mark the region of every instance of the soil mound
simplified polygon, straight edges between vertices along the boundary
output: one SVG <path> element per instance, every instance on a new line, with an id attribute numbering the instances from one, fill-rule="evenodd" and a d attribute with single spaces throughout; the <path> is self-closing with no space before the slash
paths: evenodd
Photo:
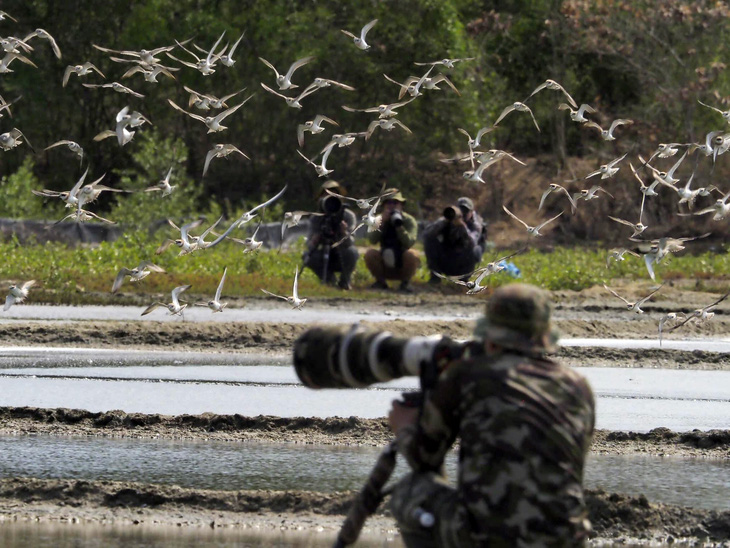
<path id="1" fill-rule="evenodd" d="M 261 513 L 288 514 L 295 520 L 298 514 L 311 514 L 327 516 L 343 516 L 348 510 L 355 492 L 321 493 L 298 491 L 221 491 L 188 489 L 175 486 L 155 485 L 125 482 L 68 480 L 15 479 L 0 479 L 0 510 L 22 516 L 31 514 L 37 517 L 39 507 L 64 506 L 66 514 L 81 513 L 91 508 L 145 508 L 145 519 L 165 522 L 156 513 L 174 512 L 178 514 L 198 510 L 215 512 L 216 522 L 246 522 L 240 514 L 256 514 L 258 520 Z M 595 538 L 653 538 L 665 540 L 690 537 L 712 542 L 730 540 L 730 511 L 721 512 L 693 509 L 670 505 L 651 503 L 642 495 L 635 497 L 600 491 L 587 490 L 586 501 Z M 387 502 L 378 509 L 377 515 L 384 518 L 388 515 Z"/>

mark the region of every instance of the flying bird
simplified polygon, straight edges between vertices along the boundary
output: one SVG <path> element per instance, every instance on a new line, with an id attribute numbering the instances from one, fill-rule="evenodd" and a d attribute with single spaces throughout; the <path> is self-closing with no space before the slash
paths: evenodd
<path id="1" fill-rule="evenodd" d="M 215 144 L 212 149 L 207 152 L 202 176 L 205 177 L 211 161 L 215 158 L 225 158 L 233 153 L 237 153 L 250 161 L 249 157 L 232 144 Z"/>
<path id="2" fill-rule="evenodd" d="M 307 299 L 301 299 L 298 294 L 298 267 L 296 267 L 293 288 L 292 296 L 281 296 L 270 292 L 262 288 L 261 291 L 270 296 L 285 300 L 287 302 L 291 305 L 293 309 L 301 310 Z"/>
<path id="3" fill-rule="evenodd" d="M 528 106 L 521 102 L 514 102 L 513 104 L 505 108 L 500 115 L 497 120 L 494 124 L 493 124 L 495 128 L 507 115 L 513 111 L 524 112 L 528 112 L 532 119 L 536 128 L 540 133 L 540 129 L 532 111 Z"/>
<path id="4" fill-rule="evenodd" d="M 220 301 L 222 289 L 225 281 L 227 272 L 227 268 L 225 268 L 222 276 L 213 299 L 209 301 L 200 303 L 196 303 L 197 306 L 206 306 L 211 309 L 213 313 L 218 312 L 222 312 L 228 303 L 221 303 Z"/>
<path id="5" fill-rule="evenodd" d="M 520 219 L 503 205 L 503 210 L 510 216 L 525 226 L 528 234 L 535 237 L 543 235 L 539 231 L 548 224 L 560 217 L 564 212 L 562 211 L 554 217 L 549 219 L 538 225 L 533 227 L 529 225 Z"/>
<path id="6" fill-rule="evenodd" d="M 129 276 L 131 282 L 138 282 L 145 278 L 152 272 L 164 273 L 165 270 L 151 262 L 150 261 L 142 260 L 138 266 L 130 269 L 124 267 L 120 269 L 113 283 L 111 291 L 112 294 L 116 293 L 121 287 L 126 276 Z"/>
<path id="7" fill-rule="evenodd" d="M 300 148 L 303 147 L 304 141 L 304 133 L 308 131 L 313 134 L 317 134 L 323 132 L 325 128 L 321 125 L 324 121 L 333 125 L 338 126 L 337 122 L 323 115 L 317 114 L 313 120 L 307 121 L 303 124 L 298 125 L 297 132 L 297 137 Z"/>
<path id="8" fill-rule="evenodd" d="M 578 107 L 575 101 L 565 89 L 557 82 L 553 80 L 549 79 L 542 84 L 537 87 L 528 97 L 525 101 L 529 99 L 539 92 L 544 89 L 559 91 L 563 93 L 572 107 L 577 109 Z"/>
<path id="9" fill-rule="evenodd" d="M 161 180 L 155 185 L 147 188 L 143 191 L 148 192 L 161 191 L 163 197 L 171 194 L 176 187 L 176 185 L 170 185 L 170 179 L 173 171 L 173 167 L 170 167 L 165 177 Z"/>
<path id="10" fill-rule="evenodd" d="M 613 295 L 624 302 L 627 306 L 627 310 L 632 311 L 638 314 L 645 313 L 641 308 L 644 304 L 646 302 L 663 287 L 664 284 L 660 285 L 659 287 L 643 298 L 633 302 L 627 300 L 605 284 L 602 286 Z"/>
<path id="11" fill-rule="evenodd" d="M 604 130 L 600 125 L 592 121 L 588 121 L 584 123 L 584 127 L 588 127 L 595 128 L 599 130 L 603 139 L 607 141 L 611 141 L 616 139 L 613 134 L 616 128 L 622 125 L 628 125 L 633 124 L 633 120 L 625 119 L 617 119 L 613 121 L 608 130 Z"/>
<path id="12" fill-rule="evenodd" d="M 7 311 L 12 306 L 23 302 L 27 297 L 30 289 L 35 285 L 36 281 L 34 280 L 30 280 L 20 285 L 10 285 L 9 292 L 6 297 L 3 311 Z"/>
<path id="13" fill-rule="evenodd" d="M 315 58 L 312 56 L 308 56 L 293 62 L 285 74 L 280 74 L 276 68 L 268 61 L 260 56 L 259 59 L 268 67 L 273 70 L 276 76 L 276 82 L 280 90 L 284 90 L 299 87 L 291 82 L 294 72 L 299 68 L 311 62 Z"/>
<path id="14" fill-rule="evenodd" d="M 163 307 L 168 309 L 168 315 L 178 315 L 182 316 L 183 311 L 187 307 L 187 303 L 180 304 L 179 299 L 179 295 L 191 287 L 191 285 L 185 285 L 183 286 L 179 286 L 173 289 L 171 293 L 171 303 L 165 303 L 158 301 L 154 302 L 142 312 L 142 316 L 147 315 L 159 307 Z"/>
<path id="15" fill-rule="evenodd" d="M 65 69 L 62 85 L 64 88 L 67 85 L 71 74 L 75 74 L 80 77 L 85 76 L 93 72 L 98 73 L 102 78 L 106 78 L 102 72 L 91 62 L 86 62 L 79 65 L 70 65 Z"/>
<path id="16" fill-rule="evenodd" d="M 356 47 L 362 50 L 367 50 L 371 47 L 366 41 L 366 36 L 369 31 L 373 28 L 378 21 L 378 19 L 374 19 L 368 23 L 362 28 L 359 36 L 356 36 L 352 33 L 346 30 L 341 30 L 342 33 L 351 38 L 352 38 Z"/>

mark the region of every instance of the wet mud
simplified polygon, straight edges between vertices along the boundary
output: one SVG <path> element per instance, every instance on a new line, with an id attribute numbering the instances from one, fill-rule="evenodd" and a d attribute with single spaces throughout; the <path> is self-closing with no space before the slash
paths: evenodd
<path id="1" fill-rule="evenodd" d="M 201 490 L 169 486 L 107 481 L 53 480 L 14 478 L 0 480 L 0 519 L 43 521 L 63 521 L 77 523 L 111 523 L 138 525 L 147 523 L 199 527 L 249 527 L 254 523 L 272 528 L 286 524 L 291 528 L 302 528 L 316 522 L 319 532 L 335 534 L 354 497 L 355 492 L 323 493 L 299 491 L 249 491 Z M 624 540 L 633 538 L 650 539 L 672 543 L 685 537 L 712 542 L 723 542 L 730 539 L 730 511 L 699 510 L 649 502 L 643 495 L 634 497 L 594 490 L 586 490 L 586 501 L 595 538 Z M 394 525 L 387 510 L 387 498 L 368 522 L 369 529 L 390 530 Z"/>
<path id="2" fill-rule="evenodd" d="M 295 491 L 224 491 L 209 491 L 122 482 L 14 478 L 0 480 L 0 520 L 169 525 L 177 526 L 315 530 L 334 536 L 354 494 L 347 492 L 329 494 Z M 384 419 L 251 417 L 213 414 L 175 416 L 130 414 L 119 411 L 96 413 L 71 409 L 22 408 L 0 408 L 0 435 L 104 436 L 109 437 L 158 438 L 299 444 L 358 445 L 384 446 L 391 438 Z M 134 321 L 23 321 L 0 323 L 0 346 L 64 346 L 126 349 L 286 353 L 307 325 L 283 322 L 265 324 L 253 322 L 210 323 Z M 587 501 L 595 537 L 623 543 L 633 540 L 664 543 L 707 542 L 717 545 L 730 545 L 730 512 L 717 512 L 652 503 L 644 497 L 588 490 Z M 646 306 L 647 314 L 640 318 L 620 309 L 596 288 L 579 293 L 557 293 L 556 325 L 564 337 L 656 339 L 658 312 L 691 310 L 715 296 L 670 290 L 665 300 Z M 730 430 L 675 432 L 660 428 L 647 433 L 597 431 L 590 451 L 597 453 L 730 459 Z M 645 367 L 730 370 L 728 354 L 660 349 L 630 349 L 562 347 L 557 358 L 573 366 Z M 472 320 L 436 321 L 365 322 L 368 328 L 391 331 L 400 337 L 441 333 L 454 338 L 469 338 L 473 328 Z M 687 325 L 681 334 L 685 337 L 728 336 L 730 323 L 726 310 L 720 309 L 716 318 L 701 325 Z M 444 298 L 443 294 L 401 298 L 397 306 L 436 311 Z M 394 523 L 383 506 L 368 523 L 366 531 L 392 535 Z M 455 296 L 451 312 L 474 314 L 474 301 Z M 365 304 L 359 300 L 356 307 L 383 310 L 394 304 L 388 301 Z M 329 303 L 335 307 L 356 306 L 349 300 Z"/>

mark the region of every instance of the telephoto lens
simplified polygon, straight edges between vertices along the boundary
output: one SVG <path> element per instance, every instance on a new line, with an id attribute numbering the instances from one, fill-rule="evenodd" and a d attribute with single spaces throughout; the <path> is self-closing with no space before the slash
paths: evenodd
<path id="1" fill-rule="evenodd" d="M 294 345 L 294 365 L 297 375 L 303 384 L 310 388 L 359 388 L 405 376 L 420 376 L 424 368 L 435 371 L 436 376 L 444 364 L 467 354 L 474 355 L 482 346 L 474 341 L 458 342 L 442 336 L 402 338 L 394 337 L 391 333 L 367 331 L 357 324 L 345 332 L 337 328 L 316 327 L 308 330 L 298 338 Z"/>
<path id="2" fill-rule="evenodd" d="M 393 211 L 390 216 L 390 220 L 395 227 L 399 227 L 403 225 L 403 218 L 402 214 L 398 211 Z"/>
<path id="3" fill-rule="evenodd" d="M 443 211 L 443 216 L 446 220 L 451 221 L 457 218 L 462 218 L 462 213 L 459 207 L 451 206 L 447 206 Z"/>

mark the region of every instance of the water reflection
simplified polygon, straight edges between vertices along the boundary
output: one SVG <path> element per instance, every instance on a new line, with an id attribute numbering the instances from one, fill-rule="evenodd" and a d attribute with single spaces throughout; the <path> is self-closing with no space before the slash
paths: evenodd
<path id="1" fill-rule="evenodd" d="M 205 442 L 196 441 L 52 437 L 48 436 L 0 436 L 0 477 L 34 477 L 39 478 L 126 481 L 177 485 L 199 489 L 238 490 L 262 489 L 331 492 L 360 489 L 379 453 L 379 448 L 280 444 Z M 652 501 L 709 509 L 730 509 L 730 461 L 590 454 L 584 479 L 587 487 L 636 495 L 643 493 Z M 457 462 L 453 452 L 447 457 L 446 470 L 450 477 L 455 477 Z M 394 479 L 405 473 L 408 467 L 401 461 L 396 468 Z"/>
<path id="2" fill-rule="evenodd" d="M 310 548 L 331 547 L 337 532 L 271 531 L 234 530 L 217 528 L 181 528 L 139 525 L 135 526 L 7 523 L 0 522 L 0 546 L 7 548 L 47 547 L 62 548 L 238 548 L 283 547 Z M 369 533 L 362 536 L 356 545 L 371 548 L 385 546 L 396 548 L 404 545 L 395 535 Z"/>

